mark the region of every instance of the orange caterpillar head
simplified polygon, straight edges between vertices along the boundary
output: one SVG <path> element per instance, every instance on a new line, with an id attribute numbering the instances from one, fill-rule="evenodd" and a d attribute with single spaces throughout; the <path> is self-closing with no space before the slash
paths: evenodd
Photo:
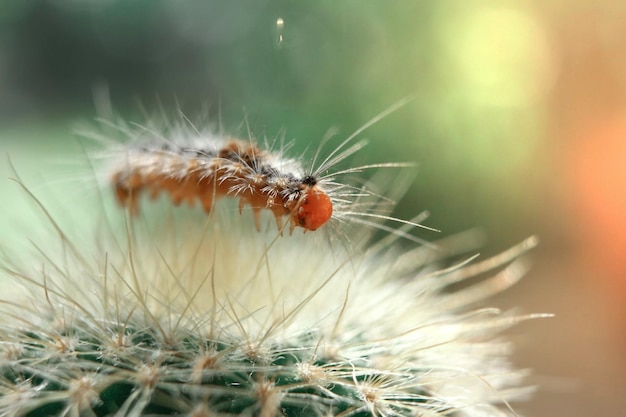
<path id="1" fill-rule="evenodd" d="M 293 225 L 302 227 L 307 230 L 316 230 L 327 222 L 331 218 L 333 210 L 332 202 L 329 196 L 320 189 L 314 185 L 306 188 L 303 192 L 301 197 L 292 214 L 291 221 Z"/>

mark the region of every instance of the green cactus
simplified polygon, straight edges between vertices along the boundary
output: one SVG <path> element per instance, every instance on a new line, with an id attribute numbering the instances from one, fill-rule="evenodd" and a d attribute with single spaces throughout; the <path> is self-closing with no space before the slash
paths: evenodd
<path id="1" fill-rule="evenodd" d="M 385 245 L 372 250 L 342 247 L 313 234 L 280 237 L 274 232 L 256 233 L 248 222 L 215 213 L 202 229 L 180 219 L 150 230 L 134 225 L 126 239 L 99 237 L 100 248 L 91 252 L 61 233 L 59 241 L 60 257 L 42 251 L 37 261 L 22 267 L 5 261 L 3 271 L 27 292 L 22 296 L 13 295 L 3 301 L 0 415 L 55 416 L 257 415 L 262 416 L 478 415 L 478 411 L 500 416 L 497 406 L 525 390 L 517 387 L 523 373 L 512 371 L 507 362 L 510 344 L 493 336 L 525 317 L 510 316 L 493 309 L 471 309 L 477 301 L 512 284 L 521 275 L 515 263 L 477 286 L 450 294 L 442 292 L 448 285 L 510 261 L 533 244 L 532 239 L 496 259 L 439 273 L 429 270 L 430 259 L 440 254 L 436 248 L 420 247 L 407 252 Z"/>
<path id="2" fill-rule="evenodd" d="M 163 209 L 133 219 L 96 205 L 88 209 L 96 220 L 91 239 L 83 226 L 71 224 L 71 213 L 58 222 L 51 209 L 33 197 L 53 233 L 34 243 L 32 253 L 5 253 L 0 262 L 3 284 L 0 309 L 0 416 L 314 416 L 501 416 L 513 414 L 508 401 L 523 397 L 532 389 L 523 385 L 524 371 L 515 370 L 509 363 L 510 343 L 499 333 L 516 323 L 539 315 L 522 316 L 479 306 L 484 299 L 513 285 L 525 272 L 518 256 L 535 245 L 534 237 L 498 256 L 478 263 L 463 262 L 443 270 L 436 269 L 448 255 L 460 252 L 468 239 L 459 238 L 407 249 L 394 242 L 406 234 L 404 228 L 371 245 L 369 233 L 360 229 L 333 236 L 321 231 L 283 236 L 272 226 L 256 231 L 250 215 L 238 216 L 235 206 L 221 204 L 206 218 L 181 209 Z M 453 286 L 493 270 L 493 276 L 451 292 Z M 275 220 L 264 212 L 263 224 L 267 226 Z"/>

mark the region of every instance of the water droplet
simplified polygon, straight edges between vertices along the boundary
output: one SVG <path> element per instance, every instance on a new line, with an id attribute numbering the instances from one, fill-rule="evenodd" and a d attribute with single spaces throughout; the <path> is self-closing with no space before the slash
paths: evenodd
<path id="1" fill-rule="evenodd" d="M 284 40 L 283 31 L 285 24 L 284 20 L 282 17 L 278 17 L 276 21 L 276 25 L 278 36 L 278 46 L 281 47 L 284 45 Z"/>

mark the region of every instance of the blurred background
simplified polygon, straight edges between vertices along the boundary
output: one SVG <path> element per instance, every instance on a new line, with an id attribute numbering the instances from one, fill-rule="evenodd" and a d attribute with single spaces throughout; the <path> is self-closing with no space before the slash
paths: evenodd
<path id="1" fill-rule="evenodd" d="M 177 105 L 191 116 L 208 106 L 211 118 L 235 132 L 246 114 L 254 134 L 273 136 L 285 129 L 287 139 L 295 138 L 301 149 L 316 146 L 329 128 L 337 127 L 342 139 L 396 101 L 409 96 L 416 99 L 366 131 L 370 144 L 356 158 L 358 162 L 417 161 L 418 177 L 394 214 L 405 219 L 427 209 L 432 213 L 426 224 L 442 230 L 441 236 L 426 231 L 419 236 L 431 240 L 478 226 L 489 237 L 481 253 L 491 255 L 535 233 L 543 242 L 533 254 L 534 267 L 528 277 L 495 301 L 502 307 L 518 306 L 522 312 L 555 312 L 556 318 L 526 323 L 515 329 L 518 365 L 535 369 L 532 381 L 541 387 L 532 402 L 515 405 L 518 413 L 529 416 L 626 416 L 626 2 L 572 0 L 359 1 L 217 0 L 22 0 L 0 3 L 0 175 L 13 176 L 8 157 L 35 191 L 46 191 L 71 171 L 71 163 L 85 158 L 83 147 L 72 132 L 74 124 L 95 119 L 103 90 L 117 113 L 142 123 L 141 107 L 176 115 Z M 7 238 L 23 195 L 14 183 L 0 180 L 0 237 Z M 17 221 L 26 224 L 32 220 L 25 214 Z"/>

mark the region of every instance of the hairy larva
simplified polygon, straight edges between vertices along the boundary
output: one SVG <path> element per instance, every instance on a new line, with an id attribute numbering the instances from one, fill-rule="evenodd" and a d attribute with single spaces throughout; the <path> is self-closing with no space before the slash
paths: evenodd
<path id="1" fill-rule="evenodd" d="M 312 158 L 303 162 L 285 156 L 287 146 L 282 143 L 278 150 L 270 150 L 275 146 L 265 143 L 263 147 L 251 137 L 244 140 L 204 131 L 195 127 L 185 117 L 182 124 L 151 126 L 144 126 L 113 123 L 108 125 L 131 139 L 128 143 L 116 146 L 109 157 L 113 162 L 108 174 L 118 202 L 136 215 L 139 211 L 139 200 L 144 193 L 154 199 L 164 192 L 175 205 L 186 203 L 193 205 L 199 202 L 207 213 L 211 213 L 216 199 L 230 197 L 238 199 L 240 212 L 247 206 L 251 207 L 257 229 L 261 229 L 260 216 L 261 210 L 269 210 L 274 216 L 280 232 L 286 225 L 283 220 L 287 216 L 291 232 L 298 226 L 307 231 L 317 230 L 332 219 L 342 221 L 347 220 L 387 230 L 380 222 L 387 220 L 397 221 L 412 226 L 425 227 L 419 224 L 390 217 L 380 208 L 383 197 L 368 189 L 342 182 L 343 175 L 374 168 L 407 166 L 401 163 L 387 163 L 356 166 L 334 171 L 335 166 L 362 148 L 366 142 L 354 140 L 363 131 L 407 103 L 406 99 L 396 103 L 370 120 L 350 135 L 324 157 L 320 156 L 325 140 Z M 363 202 L 363 197 L 372 197 L 373 202 Z"/>
<path id="2" fill-rule="evenodd" d="M 259 215 L 262 208 L 272 211 L 280 230 L 283 216 L 289 216 L 291 230 L 297 226 L 309 230 L 316 230 L 329 220 L 333 211 L 333 203 L 316 176 L 299 174 L 284 169 L 279 156 L 263 150 L 253 143 L 235 139 L 223 139 L 209 135 L 186 143 L 169 142 L 145 145 L 129 150 L 122 164 L 113 169 L 112 180 L 118 201 L 135 213 L 139 210 L 137 199 L 144 189 L 154 198 L 162 191 L 167 193 L 176 206 L 186 200 L 192 206 L 198 199 L 206 212 L 210 212 L 216 199 L 226 196 L 238 198 L 240 211 L 247 205 L 252 207 L 257 227 L 260 228 Z"/>

